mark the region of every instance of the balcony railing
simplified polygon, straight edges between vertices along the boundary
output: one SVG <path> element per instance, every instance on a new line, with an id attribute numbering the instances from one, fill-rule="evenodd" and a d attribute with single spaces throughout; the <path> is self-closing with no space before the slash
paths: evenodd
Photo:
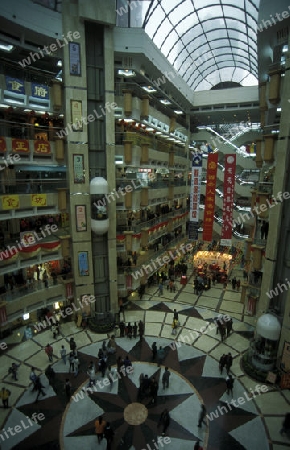
<path id="1" fill-rule="evenodd" d="M 11 290 L 10 286 L 6 288 L 6 292 L 0 295 L 0 301 L 9 302 L 15 300 L 20 299 L 24 296 L 40 291 L 44 291 L 52 286 L 61 285 L 61 275 L 56 280 L 48 279 L 48 283 L 47 288 L 42 280 L 35 280 L 29 283 L 27 282 L 21 286 L 14 286 L 12 290 Z"/>
<path id="2" fill-rule="evenodd" d="M 67 187 L 67 181 L 63 179 L 48 179 L 44 180 L 35 178 L 35 179 L 24 180 L 22 179 L 16 179 L 6 180 L 2 184 L 0 189 L 0 194 L 24 194 L 47 193 L 56 192 L 58 189 Z"/>
<path id="3" fill-rule="evenodd" d="M 138 233 L 144 228 L 149 228 L 170 218 L 175 217 L 189 211 L 188 210 L 187 208 L 179 208 L 181 209 L 176 209 L 168 213 L 164 214 L 160 214 L 160 216 L 155 218 L 149 219 L 151 220 L 141 222 L 141 221 L 135 224 L 134 223 L 129 227 L 130 226 L 117 225 L 117 230 L 118 232 L 127 231 L 132 231 L 136 233 Z"/>

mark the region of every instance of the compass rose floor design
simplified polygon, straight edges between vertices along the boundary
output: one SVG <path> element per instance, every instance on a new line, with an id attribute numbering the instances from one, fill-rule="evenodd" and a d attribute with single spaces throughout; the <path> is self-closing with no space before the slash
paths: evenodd
<path id="1" fill-rule="evenodd" d="M 284 415 L 290 411 L 290 396 L 287 390 L 282 391 L 268 384 L 269 391 L 253 399 L 246 397 L 259 383 L 245 375 L 241 369 L 240 358 L 247 348 L 254 329 L 251 320 L 244 315 L 238 316 L 231 312 L 234 322 L 234 331 L 223 343 L 211 324 L 220 310 L 216 308 L 205 308 L 203 302 L 214 302 L 214 295 L 225 310 L 227 305 L 225 296 L 231 297 L 230 307 L 234 308 L 233 294 L 215 288 L 211 290 L 212 297 L 194 298 L 188 285 L 176 294 L 165 292 L 163 298 L 156 298 L 156 287 L 152 287 L 142 301 L 131 303 L 125 313 L 125 322 L 143 320 L 145 324 L 145 335 L 143 340 L 116 337 L 117 349 L 116 355 L 110 355 L 109 363 L 116 370 L 116 359 L 120 354 L 123 358 L 128 354 L 134 369 L 132 374 L 119 379 L 95 392 L 87 392 L 88 378 L 86 372 L 89 362 L 93 360 L 97 364 L 98 351 L 107 335 L 98 335 L 88 330 L 79 330 L 73 322 L 62 323 L 60 336 L 52 340 L 50 329 L 36 334 L 29 341 L 8 344 L 10 348 L 1 356 L 0 375 L 0 389 L 3 385 L 12 391 L 9 410 L 0 408 L 0 418 L 2 429 L 16 426 L 34 413 L 42 413 L 45 419 L 0 442 L 1 450 L 49 450 L 106 449 L 106 440 L 98 444 L 93 425 L 99 415 L 103 415 L 105 420 L 110 422 L 115 433 L 111 450 L 152 450 L 158 448 L 173 450 L 192 450 L 198 438 L 205 450 L 285 450 L 289 448 L 289 439 L 279 434 Z M 230 409 L 228 404 L 232 399 L 226 392 L 225 372 L 220 376 L 218 363 L 221 354 L 232 352 L 234 359 L 231 371 L 235 379 L 233 399 L 244 397 L 247 401 Z M 59 357 L 61 346 L 68 348 L 68 340 L 73 336 L 77 344 L 80 363 L 80 374 L 76 377 L 68 373 L 69 365 L 65 365 Z M 150 398 L 140 399 L 138 395 L 140 373 L 156 378 L 159 385 L 157 402 L 152 404 Z M 29 375 L 32 365 L 40 375 L 46 395 L 35 404 L 36 395 L 29 385 Z M 43 349 L 48 342 L 52 343 L 55 355 L 53 365 L 56 375 L 54 380 L 48 381 L 43 372 L 49 363 Z M 166 434 L 170 442 L 157 445 L 163 429 L 157 427 L 160 414 L 166 408 L 169 412 L 171 421 Z M 160 366 L 152 358 L 151 346 L 154 341 L 165 348 L 165 357 Z M 174 307 L 179 313 L 180 326 L 176 336 L 171 335 L 171 326 Z M 18 381 L 13 381 L 7 371 L 13 361 L 20 363 Z M 169 388 L 163 390 L 161 379 L 166 365 L 171 372 Z M 206 406 L 208 417 L 205 424 L 198 428 L 198 418 L 202 403 Z M 68 401 L 63 390 L 66 377 L 70 379 L 74 396 Z M 180 341 L 194 330 L 198 331 L 203 327 L 207 330 L 185 344 Z"/>

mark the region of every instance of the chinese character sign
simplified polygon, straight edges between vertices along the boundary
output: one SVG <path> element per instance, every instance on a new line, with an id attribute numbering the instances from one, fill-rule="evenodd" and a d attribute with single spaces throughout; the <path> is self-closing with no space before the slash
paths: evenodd
<path id="1" fill-rule="evenodd" d="M 19 196 L 17 195 L 8 195 L 0 197 L 2 198 L 2 209 L 5 210 L 15 209 L 19 208 L 20 203 L 19 202 Z"/>
<path id="2" fill-rule="evenodd" d="M 6 76 L 6 86 L 8 91 L 13 92 L 17 94 L 25 94 L 25 88 L 24 81 L 17 78 Z"/>
<path id="3" fill-rule="evenodd" d="M 215 207 L 215 193 L 217 173 L 218 153 L 208 153 L 207 170 L 207 177 L 206 192 L 205 205 L 203 227 L 203 241 L 212 241 L 212 236 L 214 219 Z"/>
<path id="4" fill-rule="evenodd" d="M 32 194 L 31 197 L 31 206 L 47 206 L 47 195 L 45 194 Z"/>
<path id="5" fill-rule="evenodd" d="M 49 88 L 48 86 L 36 83 L 31 83 L 31 96 L 34 97 L 44 99 L 49 99 Z"/>
<path id="6" fill-rule="evenodd" d="M 198 230 L 199 212 L 200 196 L 200 192 L 202 172 L 202 154 L 197 154 L 193 155 L 192 164 L 191 188 L 190 195 L 190 206 L 189 229 L 189 240 L 198 240 Z"/>
<path id="7" fill-rule="evenodd" d="M 51 152 L 50 145 L 49 141 L 43 140 L 37 140 L 35 141 L 34 142 L 34 153 L 41 154 L 48 154 Z"/>
<path id="8" fill-rule="evenodd" d="M 29 153 L 30 149 L 29 148 L 29 141 L 25 139 L 20 139 L 12 138 L 12 150 L 13 152 L 22 153 Z"/>
<path id="9" fill-rule="evenodd" d="M 236 154 L 229 154 L 225 156 L 224 186 L 223 209 L 223 224 L 222 228 L 221 239 L 232 239 L 232 228 L 233 208 L 235 185 L 236 161 Z"/>

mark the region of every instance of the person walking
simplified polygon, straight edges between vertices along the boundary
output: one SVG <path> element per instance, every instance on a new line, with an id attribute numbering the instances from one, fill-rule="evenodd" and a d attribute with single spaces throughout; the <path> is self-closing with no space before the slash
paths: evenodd
<path id="1" fill-rule="evenodd" d="M 73 363 L 74 367 L 74 377 L 78 377 L 77 376 L 79 372 L 79 360 L 76 354 L 74 357 Z"/>
<path id="2" fill-rule="evenodd" d="M 11 394 L 11 391 L 10 391 L 4 387 L 3 386 L 0 392 L 0 397 L 2 400 L 3 408 L 9 408 L 8 401 L 9 403 L 9 398 Z"/>
<path id="3" fill-rule="evenodd" d="M 35 402 L 36 404 L 38 401 L 38 397 L 39 399 L 40 394 L 42 394 L 42 396 L 46 396 L 45 392 L 43 391 L 44 387 L 41 383 L 41 381 L 39 377 L 37 377 L 35 384 L 36 389 L 37 393 L 36 399 Z"/>
<path id="4" fill-rule="evenodd" d="M 33 367 L 32 366 L 29 378 L 31 382 L 32 380 L 33 386 L 32 392 L 33 390 L 34 392 L 36 388 L 35 384 L 38 377 L 37 376 L 35 372 L 35 368 Z"/>
<path id="5" fill-rule="evenodd" d="M 104 431 L 106 427 L 107 423 L 104 420 L 102 416 L 99 416 L 97 420 L 95 422 L 95 429 L 98 439 L 98 443 L 100 444 L 104 436 Z"/>
<path id="6" fill-rule="evenodd" d="M 138 328 L 140 339 L 140 341 L 142 341 L 145 330 L 144 324 L 142 320 L 140 320 L 138 324 Z"/>
<path id="7" fill-rule="evenodd" d="M 233 322 L 232 317 L 230 320 L 226 322 L 226 332 L 227 338 L 232 330 Z"/>
<path id="8" fill-rule="evenodd" d="M 150 393 L 152 397 L 151 403 L 154 404 L 156 404 L 157 400 L 158 388 L 158 383 L 155 379 L 154 376 L 151 380 L 150 387 Z"/>
<path id="9" fill-rule="evenodd" d="M 223 372 L 223 370 L 226 364 L 226 360 L 227 358 L 226 354 L 223 354 L 220 358 L 219 362 L 219 366 L 220 374 L 224 373 Z"/>
<path id="10" fill-rule="evenodd" d="M 226 358 L 226 369 L 228 375 L 233 362 L 233 359 L 231 353 L 228 353 L 227 357 Z"/>
<path id="11" fill-rule="evenodd" d="M 125 325 L 123 321 L 122 320 L 119 324 L 120 333 L 120 337 L 124 337 L 125 331 Z"/>
<path id="12" fill-rule="evenodd" d="M 112 428 L 111 427 L 110 422 L 107 422 L 107 424 L 104 430 L 104 436 L 107 441 L 107 446 L 106 450 L 111 450 L 111 445 L 113 440 L 114 434 L 114 432 Z"/>
<path id="13" fill-rule="evenodd" d="M 73 337 L 71 338 L 70 339 L 69 343 L 70 347 L 70 351 L 72 352 L 75 352 L 76 348 L 76 344 Z"/>
<path id="14" fill-rule="evenodd" d="M 47 355 L 50 362 L 53 362 L 53 347 L 48 343 L 46 347 L 45 348 L 45 352 Z"/>
<path id="15" fill-rule="evenodd" d="M 161 280 L 158 286 L 158 296 L 163 296 L 163 285 Z"/>
<path id="16" fill-rule="evenodd" d="M 164 436 L 170 424 L 170 417 L 169 413 L 167 409 L 164 409 L 160 416 L 159 421 L 157 427 L 162 426 L 163 428 L 162 435 Z"/>
<path id="17" fill-rule="evenodd" d="M 179 321 L 178 314 L 177 310 L 175 309 L 174 308 L 173 316 L 173 320 L 176 320 L 178 322 Z"/>
<path id="18" fill-rule="evenodd" d="M 233 391 L 234 379 L 233 379 L 231 374 L 229 374 L 226 379 L 227 394 L 228 394 L 229 396 L 230 392 L 233 398 Z"/>
<path id="19" fill-rule="evenodd" d="M 198 427 L 201 428 L 202 424 L 205 424 L 206 425 L 205 417 L 206 415 L 206 409 L 204 404 L 201 405 L 201 410 L 199 414 L 198 423 Z"/>
<path id="20" fill-rule="evenodd" d="M 20 364 L 12 363 L 12 364 L 8 371 L 12 376 L 12 378 L 13 380 L 18 381 L 17 374 L 18 366 L 19 368 Z"/>
<path id="21" fill-rule="evenodd" d="M 172 325 L 172 332 L 171 334 L 175 335 L 177 334 L 178 322 L 178 321 L 174 319 Z"/>
<path id="22" fill-rule="evenodd" d="M 165 356 L 165 351 L 162 347 L 161 345 L 157 351 L 157 358 L 158 366 L 160 366 L 163 361 L 163 360 Z"/>
<path id="23" fill-rule="evenodd" d="M 133 338 L 136 339 L 137 337 L 137 333 L 138 327 L 136 322 L 135 322 L 132 328 L 133 328 Z"/>
<path id="24" fill-rule="evenodd" d="M 74 352 L 70 352 L 69 356 L 68 360 L 69 358 L 69 365 L 70 365 L 69 369 L 69 373 L 72 372 L 74 372 L 74 362 L 75 356 Z"/>
<path id="25" fill-rule="evenodd" d="M 284 420 L 282 424 L 282 429 L 281 427 L 280 434 L 283 435 L 284 433 L 288 433 L 290 430 L 290 413 L 287 413 L 284 418 Z"/>
<path id="26" fill-rule="evenodd" d="M 63 344 L 60 351 L 61 358 L 64 364 L 66 365 L 66 350 Z"/>
<path id="27" fill-rule="evenodd" d="M 157 353 L 157 346 L 156 342 L 153 342 L 152 347 L 152 360 L 155 361 Z"/>
<path id="28" fill-rule="evenodd" d="M 64 386 L 65 393 L 66 395 L 67 401 L 69 401 L 71 396 L 71 391 L 72 387 L 70 382 L 68 378 L 66 378 Z"/>
<path id="29" fill-rule="evenodd" d="M 168 371 L 168 367 L 165 367 L 165 370 L 162 377 L 163 390 L 165 390 L 165 388 L 169 388 L 169 379 L 171 374 L 169 370 Z"/>

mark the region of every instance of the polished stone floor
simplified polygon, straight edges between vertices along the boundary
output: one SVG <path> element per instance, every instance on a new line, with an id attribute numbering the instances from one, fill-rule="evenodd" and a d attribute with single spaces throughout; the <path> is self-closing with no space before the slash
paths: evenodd
<path id="1" fill-rule="evenodd" d="M 248 347 L 249 339 L 253 334 L 255 319 L 249 316 L 240 302 L 240 294 L 229 289 L 223 290 L 221 285 L 217 285 L 198 298 L 193 293 L 191 276 L 186 286 L 179 285 L 176 294 L 165 290 L 162 297 L 157 296 L 157 287 L 152 286 L 140 301 L 133 297 L 125 312 L 125 322 L 144 320 L 145 324 L 145 336 L 143 340 L 116 337 L 117 353 L 109 357 L 112 368 L 116 369 L 116 356 L 128 354 L 133 364 L 133 373 L 120 378 L 115 374 L 112 383 L 102 384 L 91 392 L 85 389 L 88 383 L 86 371 L 89 362 L 95 359 L 105 336 L 78 329 L 73 322 L 62 324 L 61 335 L 54 341 L 49 330 L 37 333 L 30 340 L 23 342 L 23 329 L 6 339 L 9 349 L 2 352 L 0 369 L 1 385 L 10 389 L 9 409 L 0 408 L 0 446 L 2 450 L 17 449 L 61 449 L 65 450 L 107 448 L 104 440 L 98 445 L 93 423 L 100 414 L 111 423 L 115 433 L 112 449 L 149 450 L 159 448 L 186 450 L 192 449 L 198 438 L 205 450 L 287 450 L 290 445 L 290 440 L 279 433 L 284 415 L 290 411 L 290 391 L 268 385 L 266 393 L 258 394 L 257 383 L 242 372 L 239 359 Z M 72 335 L 76 340 L 80 362 L 80 373 L 76 378 L 68 372 L 69 366 L 59 359 L 61 344 L 68 348 L 68 340 Z M 150 398 L 140 398 L 138 394 L 140 373 L 156 378 L 159 384 L 157 402 L 152 404 Z M 235 380 L 232 397 L 226 394 L 225 372 L 220 376 L 218 362 L 221 355 L 230 351 L 234 358 L 231 372 Z M 234 318 L 233 333 L 222 343 L 212 323 L 218 313 L 226 313 Z M 30 366 L 35 366 L 44 386 L 45 395 L 35 404 L 36 394 L 29 385 Z M 55 355 L 53 365 L 57 376 L 50 384 L 43 372 L 49 363 L 44 348 L 48 341 L 53 345 Z M 159 366 L 152 358 L 151 346 L 154 341 L 165 348 L 165 357 Z M 161 428 L 157 426 L 160 414 L 167 407 L 172 420 L 163 438 Z M 173 308 L 179 312 L 180 327 L 176 336 L 172 335 Z M 18 381 L 13 381 L 7 372 L 13 361 L 21 364 L 18 370 Z M 164 390 L 161 381 L 165 366 L 171 371 L 169 388 Z M 73 389 L 73 396 L 68 402 L 64 390 L 65 378 L 70 378 Z M 202 402 L 206 407 L 208 416 L 200 429 L 198 426 L 198 418 Z M 27 419 L 34 413 L 42 413 L 44 418 L 36 423 Z M 8 430 L 18 425 L 21 429 L 13 435 Z M 242 271 L 238 268 L 232 273 L 241 279 Z M 235 406 L 228 402 L 238 400 Z M 98 381 L 102 380 L 98 374 Z"/>

